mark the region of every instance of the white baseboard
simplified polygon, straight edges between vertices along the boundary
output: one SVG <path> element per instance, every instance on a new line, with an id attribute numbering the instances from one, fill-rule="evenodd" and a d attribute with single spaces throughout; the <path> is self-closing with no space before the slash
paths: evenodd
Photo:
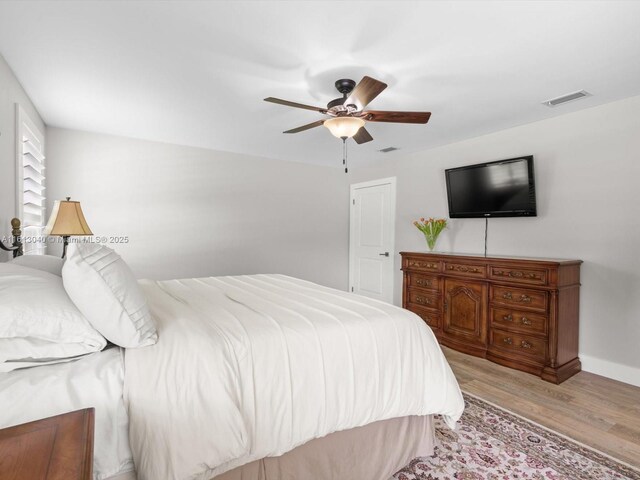
<path id="1" fill-rule="evenodd" d="M 579 358 L 580 358 L 582 365 L 582 370 L 640 387 L 640 368 L 630 366 L 609 361 L 586 355 L 580 354 Z"/>

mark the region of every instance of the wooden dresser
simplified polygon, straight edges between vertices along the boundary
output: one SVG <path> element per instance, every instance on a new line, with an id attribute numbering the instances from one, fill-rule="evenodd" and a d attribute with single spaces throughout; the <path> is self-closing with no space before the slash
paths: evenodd
<path id="1" fill-rule="evenodd" d="M 0 480 L 92 480 L 94 427 L 94 408 L 88 408 L 11 427 L 0 429 Z"/>
<path id="2" fill-rule="evenodd" d="M 580 260 L 566 260 L 479 256 L 450 254 L 401 252 L 403 276 L 403 307 L 416 313 L 431 327 L 440 343 L 454 349 L 537 375 L 550 382 L 560 383 L 581 370 L 578 354 Z"/>

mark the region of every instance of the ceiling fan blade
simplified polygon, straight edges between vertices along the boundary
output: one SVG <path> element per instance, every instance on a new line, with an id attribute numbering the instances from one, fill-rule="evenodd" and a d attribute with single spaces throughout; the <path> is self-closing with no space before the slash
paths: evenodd
<path id="1" fill-rule="evenodd" d="M 368 121 L 375 122 L 408 123 L 419 124 L 426 124 L 431 116 L 431 112 L 407 112 L 385 111 L 364 111 L 362 117 Z"/>
<path id="2" fill-rule="evenodd" d="M 282 133 L 296 133 L 304 131 L 313 128 L 323 125 L 323 124 L 325 120 L 320 120 L 315 122 L 304 125 L 290 130 L 285 131 Z"/>
<path id="3" fill-rule="evenodd" d="M 373 140 L 373 138 L 365 128 L 365 126 L 361 127 L 353 138 L 357 144 L 361 144 L 366 143 Z"/>
<path id="4" fill-rule="evenodd" d="M 365 75 L 356 86 L 344 103 L 344 105 L 355 105 L 358 110 L 362 110 L 367 105 L 383 91 L 388 85 Z"/>
<path id="5" fill-rule="evenodd" d="M 315 111 L 322 113 L 326 113 L 327 111 L 326 109 L 307 105 L 299 103 L 289 101 L 273 97 L 268 97 L 263 100 L 265 101 L 282 105 L 287 106 L 304 109 Z"/>

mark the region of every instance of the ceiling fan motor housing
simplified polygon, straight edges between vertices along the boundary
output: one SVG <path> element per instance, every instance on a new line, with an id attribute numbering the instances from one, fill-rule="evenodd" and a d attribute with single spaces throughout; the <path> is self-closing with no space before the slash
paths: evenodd
<path id="1" fill-rule="evenodd" d="M 330 110 L 336 107 L 342 106 L 345 100 L 345 97 L 339 97 L 341 98 L 337 98 L 331 101 L 327 104 L 327 109 Z"/>
<path id="2" fill-rule="evenodd" d="M 356 81 L 349 79 L 340 79 L 335 82 L 335 86 L 338 91 L 344 96 L 331 101 L 327 104 L 327 108 L 330 109 L 344 105 L 344 103 L 350 93 L 352 92 L 356 85 Z M 344 109 L 336 109 L 335 112 L 336 113 Z"/>

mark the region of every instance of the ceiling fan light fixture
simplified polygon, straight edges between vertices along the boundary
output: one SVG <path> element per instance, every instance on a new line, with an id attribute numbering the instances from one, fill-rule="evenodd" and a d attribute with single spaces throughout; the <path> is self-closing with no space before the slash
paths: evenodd
<path id="1" fill-rule="evenodd" d="M 341 117 L 335 117 L 324 121 L 324 126 L 327 127 L 331 134 L 338 138 L 351 138 L 356 135 L 359 129 L 365 125 L 365 121 L 357 117 L 352 117 L 345 116 Z"/>

